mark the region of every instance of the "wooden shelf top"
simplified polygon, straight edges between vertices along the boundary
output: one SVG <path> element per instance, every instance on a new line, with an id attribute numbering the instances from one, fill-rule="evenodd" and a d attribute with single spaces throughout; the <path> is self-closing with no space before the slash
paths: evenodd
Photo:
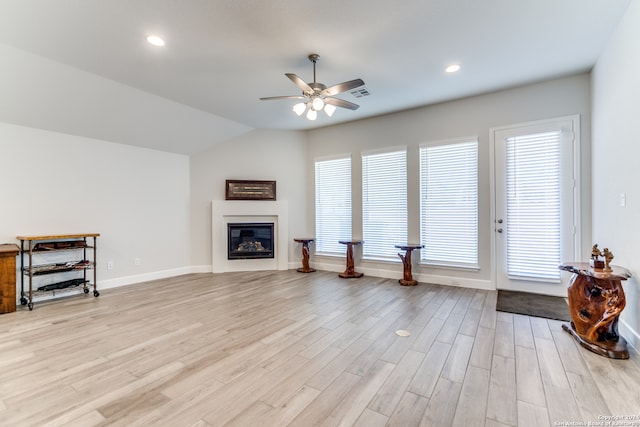
<path id="1" fill-rule="evenodd" d="M 22 236 L 17 236 L 17 240 L 33 241 L 40 240 L 46 240 L 69 239 L 74 239 L 88 237 L 97 237 L 101 235 L 98 233 L 86 233 L 84 234 L 72 234 L 50 235 L 44 235 Z"/>
<path id="2" fill-rule="evenodd" d="M 17 245 L 13 244 L 0 244 L 0 256 L 4 257 L 5 256 L 15 256 L 19 253 L 20 249 Z"/>
<path id="3" fill-rule="evenodd" d="M 603 269 L 593 269 L 588 262 L 570 262 L 559 266 L 559 269 L 586 276 L 593 277 L 597 279 L 612 280 L 625 280 L 631 277 L 630 271 L 623 267 L 611 265 L 611 271 L 606 271 Z"/>
<path id="4" fill-rule="evenodd" d="M 364 244 L 364 241 L 362 240 L 340 240 L 339 243 L 342 244 L 348 245 L 352 244 L 353 245 L 357 245 Z"/>
<path id="5" fill-rule="evenodd" d="M 409 243 L 407 244 L 400 244 L 394 245 L 394 247 L 400 249 L 405 250 L 409 250 L 409 249 L 413 250 L 416 249 L 420 249 L 424 248 L 424 245 L 420 244 L 413 244 Z"/>

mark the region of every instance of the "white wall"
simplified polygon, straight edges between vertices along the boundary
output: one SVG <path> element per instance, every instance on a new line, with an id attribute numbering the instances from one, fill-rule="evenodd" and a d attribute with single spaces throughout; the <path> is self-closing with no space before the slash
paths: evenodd
<path id="1" fill-rule="evenodd" d="M 199 154 L 191 157 L 191 240 L 192 264 L 197 271 L 211 271 L 211 201 L 225 199 L 225 180 L 230 179 L 261 180 L 276 180 L 277 200 L 288 200 L 289 216 L 289 261 L 292 269 L 301 257 L 299 249 L 292 238 L 310 235 L 312 228 L 307 207 L 309 197 L 314 198 L 307 193 L 307 148 L 305 132 L 286 131 L 256 130 Z"/>
<path id="2" fill-rule="evenodd" d="M 489 129 L 493 127 L 577 114 L 581 115 L 582 157 L 581 165 L 583 176 L 582 201 L 582 239 L 587 243 L 583 249 L 588 251 L 590 239 L 590 77 L 587 73 L 517 88 L 435 105 L 375 118 L 309 131 L 308 190 L 313 195 L 314 170 L 313 165 L 314 160 L 321 157 L 348 153 L 352 154 L 353 200 L 353 237 L 361 237 L 361 152 L 377 148 L 406 146 L 408 150 L 409 210 L 409 240 L 419 241 L 419 178 L 418 147 L 420 143 L 461 137 L 478 136 L 479 143 L 479 271 L 466 271 L 458 269 L 424 268 L 414 264 L 414 276 L 423 281 L 493 289 L 495 285 L 491 281 L 492 258 L 491 253 L 491 234 L 493 230 L 493 220 L 490 216 L 490 180 Z M 401 264 L 377 263 L 361 261 L 358 265 L 360 271 L 385 277 L 398 277 L 402 270 Z M 317 257 L 316 262 L 325 268 L 337 271 L 344 268 L 344 260 Z M 313 212 L 313 200 L 309 200 L 308 211 Z"/>
<path id="3" fill-rule="evenodd" d="M 593 98 L 593 168 L 593 241 L 599 243 L 600 247 L 608 247 L 614 254 L 613 264 L 624 266 L 632 272 L 633 278 L 623 283 L 627 299 L 627 305 L 621 316 L 620 331 L 636 348 L 640 348 L 640 188 L 640 127 L 638 123 L 640 116 L 640 42 L 640 2 L 631 2 L 624 17 L 593 70 L 592 88 Z M 626 194 L 626 207 L 620 207 L 620 194 Z"/>
<path id="4" fill-rule="evenodd" d="M 19 235 L 31 235 L 77 233 L 100 233 L 98 240 L 98 285 L 103 288 L 189 272 L 189 158 L 185 156 L 59 133 L 0 123 L 0 204 L 0 242 L 19 243 L 15 237 Z M 114 261 L 114 270 L 106 270 L 107 260 Z M 140 258 L 140 265 L 134 265 L 134 258 Z"/>

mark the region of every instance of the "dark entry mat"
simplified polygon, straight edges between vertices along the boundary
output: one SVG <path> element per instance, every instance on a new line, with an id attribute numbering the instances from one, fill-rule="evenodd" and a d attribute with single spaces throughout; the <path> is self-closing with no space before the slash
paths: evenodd
<path id="1" fill-rule="evenodd" d="M 497 300 L 496 310 L 499 311 L 552 319 L 564 321 L 571 321 L 568 305 L 565 298 L 552 296 L 512 291 L 499 290 Z"/>

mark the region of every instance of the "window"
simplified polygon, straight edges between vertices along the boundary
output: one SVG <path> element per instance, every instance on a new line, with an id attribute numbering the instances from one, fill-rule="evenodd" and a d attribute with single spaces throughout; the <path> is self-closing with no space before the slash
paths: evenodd
<path id="1" fill-rule="evenodd" d="M 406 150 L 397 151 L 362 155 L 362 171 L 363 237 L 363 257 L 370 259 L 392 260 L 400 262 L 395 245 L 407 243 L 407 189 Z"/>
<path id="2" fill-rule="evenodd" d="M 351 182 L 351 157 L 315 162 L 315 207 L 316 253 L 344 256 L 345 246 L 338 244 L 339 240 L 352 239 Z"/>
<path id="3" fill-rule="evenodd" d="M 421 215 L 421 243 L 426 247 L 420 251 L 422 262 L 437 265 L 478 268 L 478 171 L 477 158 L 478 146 L 477 139 L 459 141 L 449 141 L 442 143 L 425 145 L 420 147 Z"/>

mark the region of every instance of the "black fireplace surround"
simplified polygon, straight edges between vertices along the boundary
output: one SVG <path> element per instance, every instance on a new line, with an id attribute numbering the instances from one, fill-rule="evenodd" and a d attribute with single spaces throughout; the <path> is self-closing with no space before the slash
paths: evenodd
<path id="1" fill-rule="evenodd" d="M 228 260 L 243 259 L 270 258 L 274 258 L 274 223 L 227 223 L 228 235 Z"/>

